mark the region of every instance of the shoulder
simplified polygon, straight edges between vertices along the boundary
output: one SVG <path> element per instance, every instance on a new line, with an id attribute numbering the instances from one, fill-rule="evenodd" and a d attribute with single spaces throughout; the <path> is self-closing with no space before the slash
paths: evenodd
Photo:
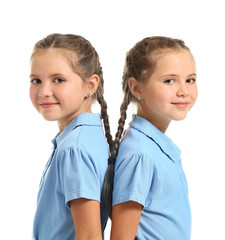
<path id="1" fill-rule="evenodd" d="M 71 161 L 73 159 L 79 159 L 83 161 L 90 162 L 95 165 L 107 165 L 108 153 L 108 146 L 101 126 L 93 126 L 81 125 L 72 130 L 60 143 L 57 147 L 56 153 L 57 155 L 57 161 L 61 162 L 63 159 L 63 162 L 67 161 Z"/>
<path id="2" fill-rule="evenodd" d="M 122 168 L 127 168 L 127 170 L 129 169 L 136 168 L 137 166 L 144 167 L 145 169 L 150 168 L 153 162 L 152 151 L 149 151 L 149 147 L 151 149 L 153 148 L 152 143 L 149 143 L 147 147 L 146 142 L 146 138 L 144 135 L 132 128 L 129 128 L 120 144 L 117 157 L 116 159 L 116 163 L 115 167 L 116 171 Z"/>
<path id="3" fill-rule="evenodd" d="M 120 144 L 119 148 L 119 152 L 118 155 L 123 156 L 128 156 L 133 155 L 138 156 L 136 155 L 143 156 L 150 158 L 154 158 L 155 152 L 158 151 L 158 147 L 156 145 L 154 141 L 146 136 L 146 135 L 141 132 L 137 131 L 136 129 L 131 127 L 131 128 L 128 129 L 123 139 Z"/>
<path id="4" fill-rule="evenodd" d="M 87 150 L 93 147 L 97 147 L 101 146 L 103 147 L 107 146 L 107 144 L 102 127 L 103 126 L 85 125 L 80 125 L 73 129 L 63 140 L 60 144 L 59 146 L 59 150 L 62 151 L 69 148 L 76 148 L 85 149 Z"/>

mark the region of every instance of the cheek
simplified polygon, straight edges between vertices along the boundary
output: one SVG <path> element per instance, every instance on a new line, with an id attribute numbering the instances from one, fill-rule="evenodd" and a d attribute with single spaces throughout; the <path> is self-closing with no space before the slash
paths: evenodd
<path id="1" fill-rule="evenodd" d="M 29 96 L 31 101 L 34 106 L 36 101 L 37 100 L 37 96 L 38 94 L 36 89 L 34 89 L 31 85 L 29 92 Z"/>
<path id="2" fill-rule="evenodd" d="M 157 85 L 152 84 L 148 86 L 147 86 L 144 91 L 144 95 L 147 102 L 145 103 L 148 105 L 153 106 L 151 107 L 157 106 L 163 103 L 164 102 L 166 97 L 165 92 L 161 86 L 157 86 Z"/>
<path id="3" fill-rule="evenodd" d="M 66 103 L 72 103 L 82 101 L 84 99 L 84 95 L 83 90 L 80 86 L 72 85 L 71 86 L 67 86 L 63 88 L 57 89 L 58 90 L 53 93 L 55 93 L 55 97 Z"/>
<path id="4" fill-rule="evenodd" d="M 154 90 L 154 96 L 155 100 L 159 103 L 157 104 L 163 104 L 161 105 L 165 104 L 170 103 L 174 96 L 174 92 L 167 88 L 164 88 L 164 86 L 162 86 L 158 87 L 158 88 Z"/>
<path id="5" fill-rule="evenodd" d="M 191 96 L 194 102 L 197 100 L 198 96 L 198 91 L 197 86 L 196 86 L 192 88 L 191 91 Z"/>

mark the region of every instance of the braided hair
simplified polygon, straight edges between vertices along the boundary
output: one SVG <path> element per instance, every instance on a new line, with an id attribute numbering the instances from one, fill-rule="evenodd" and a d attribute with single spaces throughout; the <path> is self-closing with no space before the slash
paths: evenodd
<path id="1" fill-rule="evenodd" d="M 109 119 L 107 111 L 107 104 L 103 96 L 104 92 L 104 82 L 102 68 L 99 60 L 99 56 L 95 49 L 90 42 L 81 36 L 77 35 L 69 34 L 60 34 L 54 33 L 56 34 L 51 34 L 39 41 L 35 44 L 31 58 L 39 51 L 46 50 L 52 48 L 61 49 L 68 61 L 70 65 L 73 70 L 84 82 L 90 77 L 94 74 L 98 75 L 100 80 L 98 87 L 96 91 L 92 96 L 92 100 L 97 100 L 101 107 L 101 118 L 103 119 L 105 134 L 108 143 L 111 150 L 112 142 L 112 137 L 110 131 Z"/>
<path id="2" fill-rule="evenodd" d="M 137 100 L 132 94 L 129 88 L 128 82 L 130 78 L 134 78 L 138 81 L 143 83 L 148 80 L 151 75 L 155 69 L 159 56 L 171 50 L 175 51 L 183 49 L 190 51 L 188 47 L 184 43 L 182 40 L 165 37 L 159 37 L 148 37 L 138 42 L 127 52 L 123 74 L 122 81 L 122 88 L 124 93 L 124 97 L 122 103 L 120 107 L 120 117 L 118 122 L 118 126 L 117 130 L 111 151 L 110 155 L 108 168 L 105 176 L 102 193 L 102 199 L 108 211 L 109 215 L 111 219 L 112 213 L 112 194 L 113 190 L 114 168 L 115 163 L 118 150 L 120 143 L 124 130 L 124 126 L 127 115 L 126 113 L 128 106 L 131 102 L 136 102 Z"/>

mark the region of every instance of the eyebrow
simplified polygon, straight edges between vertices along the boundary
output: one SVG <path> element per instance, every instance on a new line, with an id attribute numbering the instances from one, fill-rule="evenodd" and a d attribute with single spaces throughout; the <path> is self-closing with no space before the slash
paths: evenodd
<path id="1" fill-rule="evenodd" d="M 56 73 L 49 76 L 50 77 L 60 77 L 58 76 L 68 77 L 68 76 L 61 73 Z M 30 78 L 35 77 L 40 77 L 38 75 L 34 74 L 30 74 Z"/>
<path id="2" fill-rule="evenodd" d="M 60 73 L 56 73 L 49 76 L 52 77 L 59 77 L 57 76 L 69 77 L 67 75 Z"/>
<path id="3" fill-rule="evenodd" d="M 178 75 L 174 74 L 164 74 L 166 75 L 162 75 L 161 78 L 168 77 L 174 77 Z"/>
<path id="4" fill-rule="evenodd" d="M 161 78 L 168 77 L 175 77 L 178 75 L 176 74 L 165 74 L 167 75 L 162 75 Z M 191 73 L 193 74 L 189 74 L 188 77 L 195 76 L 196 78 L 197 74 L 195 73 Z"/>
<path id="5" fill-rule="evenodd" d="M 30 78 L 37 77 L 38 77 L 38 76 L 34 74 L 30 74 Z"/>
<path id="6" fill-rule="evenodd" d="M 195 73 L 193 73 L 189 75 L 187 76 L 197 76 L 197 74 Z"/>

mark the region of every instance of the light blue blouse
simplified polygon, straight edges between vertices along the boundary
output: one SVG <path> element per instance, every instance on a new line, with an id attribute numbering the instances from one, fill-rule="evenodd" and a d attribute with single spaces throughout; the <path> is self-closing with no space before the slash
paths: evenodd
<path id="1" fill-rule="evenodd" d="M 74 199 L 83 198 L 100 201 L 101 191 L 105 173 L 107 168 L 108 150 L 108 146 L 103 132 L 101 119 L 99 114 L 89 113 L 81 113 L 74 119 L 70 123 L 61 134 L 59 134 L 52 141 L 54 148 L 51 156 L 44 170 L 39 189 L 37 204 L 37 208 L 34 221 L 33 230 L 33 239 L 38 240 L 75 240 L 75 233 L 74 224 L 69 206 L 69 202 Z M 101 215 L 102 233 L 107 223 L 107 216 L 106 209 L 101 206 Z"/>
<path id="2" fill-rule="evenodd" d="M 145 119 L 135 115 L 125 136 L 120 145 L 115 167 L 114 189 L 113 196 L 113 205 L 129 201 L 133 201 L 137 202 L 143 206 L 143 210 L 141 216 L 137 234 L 138 239 L 145 240 L 189 240 L 191 232 L 191 215 L 188 196 L 188 189 L 185 175 L 182 168 L 180 157 L 180 150 L 169 138 Z"/>

